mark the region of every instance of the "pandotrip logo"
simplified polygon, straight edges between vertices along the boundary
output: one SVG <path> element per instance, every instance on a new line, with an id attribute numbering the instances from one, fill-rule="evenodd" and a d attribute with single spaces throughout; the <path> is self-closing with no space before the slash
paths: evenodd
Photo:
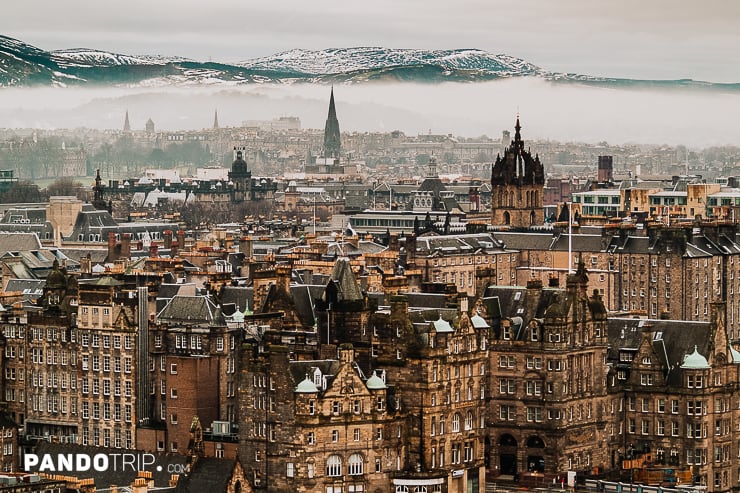
<path id="1" fill-rule="evenodd" d="M 28 472 L 53 473 L 106 472 L 131 472 L 135 473 L 142 471 L 161 472 L 165 471 L 170 474 L 181 474 L 187 472 L 187 464 L 171 463 L 166 464 L 158 463 L 154 454 L 150 453 L 99 453 L 91 455 L 84 453 L 50 454 L 40 454 L 26 453 L 23 460 L 24 470 Z"/>

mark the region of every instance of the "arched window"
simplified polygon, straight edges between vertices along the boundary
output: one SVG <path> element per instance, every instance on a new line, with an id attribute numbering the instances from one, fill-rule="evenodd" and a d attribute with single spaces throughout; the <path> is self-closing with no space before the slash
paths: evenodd
<path id="1" fill-rule="evenodd" d="M 466 415 L 465 422 L 465 430 L 469 430 L 473 429 L 474 419 L 474 415 L 472 411 L 468 411 Z"/>
<path id="2" fill-rule="evenodd" d="M 407 486 L 403 485 L 398 485 L 400 486 L 396 486 L 395 492 L 398 493 L 408 493 L 409 491 Z"/>
<path id="3" fill-rule="evenodd" d="M 328 457 L 326 464 L 326 475 L 332 477 L 342 476 L 342 458 L 338 455 L 332 455 Z"/>
<path id="4" fill-rule="evenodd" d="M 452 418 L 452 432 L 459 432 L 460 430 L 460 415 L 457 413 L 455 413 Z"/>
<path id="5" fill-rule="evenodd" d="M 362 475 L 364 471 L 363 469 L 364 465 L 364 461 L 362 455 L 358 453 L 353 453 L 355 454 L 350 455 L 348 462 L 348 475 Z"/>

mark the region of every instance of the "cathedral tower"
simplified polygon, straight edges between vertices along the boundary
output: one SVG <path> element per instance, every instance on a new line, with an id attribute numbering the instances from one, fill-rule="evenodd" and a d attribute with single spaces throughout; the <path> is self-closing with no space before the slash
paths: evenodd
<path id="1" fill-rule="evenodd" d="M 533 158 L 530 152 L 524 148 L 524 142 L 521 138 L 521 125 L 517 116 L 514 139 L 509 146 L 505 149 L 503 158 L 499 155 L 492 167 L 491 179 L 492 191 L 492 225 L 506 225 L 517 228 L 544 224 L 544 211 L 543 202 L 545 178 L 544 173 L 544 168 L 537 155 Z"/>

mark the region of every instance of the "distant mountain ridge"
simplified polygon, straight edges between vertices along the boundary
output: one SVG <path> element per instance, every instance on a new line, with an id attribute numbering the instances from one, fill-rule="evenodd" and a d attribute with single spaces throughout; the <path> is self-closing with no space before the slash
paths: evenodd
<path id="1" fill-rule="evenodd" d="M 270 56 L 234 63 L 202 62 L 179 57 L 139 56 L 112 53 L 93 49 L 71 49 L 46 51 L 10 37 L 0 36 L 0 87 L 103 85 L 134 85 L 138 86 L 269 83 L 340 83 L 355 83 L 375 81 L 400 81 L 434 83 L 447 81 L 464 82 L 487 81 L 513 77 L 533 76 L 561 83 L 574 82 L 604 85 L 714 88 L 740 90 L 740 84 L 711 84 L 691 80 L 669 81 L 646 81 L 595 77 L 584 75 L 549 72 L 519 58 L 503 54 L 495 55 L 478 49 L 428 50 L 369 47 L 331 49 L 316 51 L 296 49 Z"/>

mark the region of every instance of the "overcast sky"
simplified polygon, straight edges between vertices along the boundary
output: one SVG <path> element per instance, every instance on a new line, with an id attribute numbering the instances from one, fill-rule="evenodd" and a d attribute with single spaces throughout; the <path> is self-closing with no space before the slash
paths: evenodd
<path id="1" fill-rule="evenodd" d="M 549 70 L 603 76 L 651 79 L 689 78 L 719 82 L 740 82 L 740 2 L 733 0 L 447 0 L 287 0 L 265 1 L 237 0 L 130 0 L 124 1 L 74 0 L 7 0 L 3 2 L 2 33 L 47 50 L 84 47 L 130 54 L 178 55 L 201 60 L 235 61 L 272 54 L 294 48 L 317 49 L 333 47 L 368 46 L 433 49 L 472 48 L 518 56 Z"/>

